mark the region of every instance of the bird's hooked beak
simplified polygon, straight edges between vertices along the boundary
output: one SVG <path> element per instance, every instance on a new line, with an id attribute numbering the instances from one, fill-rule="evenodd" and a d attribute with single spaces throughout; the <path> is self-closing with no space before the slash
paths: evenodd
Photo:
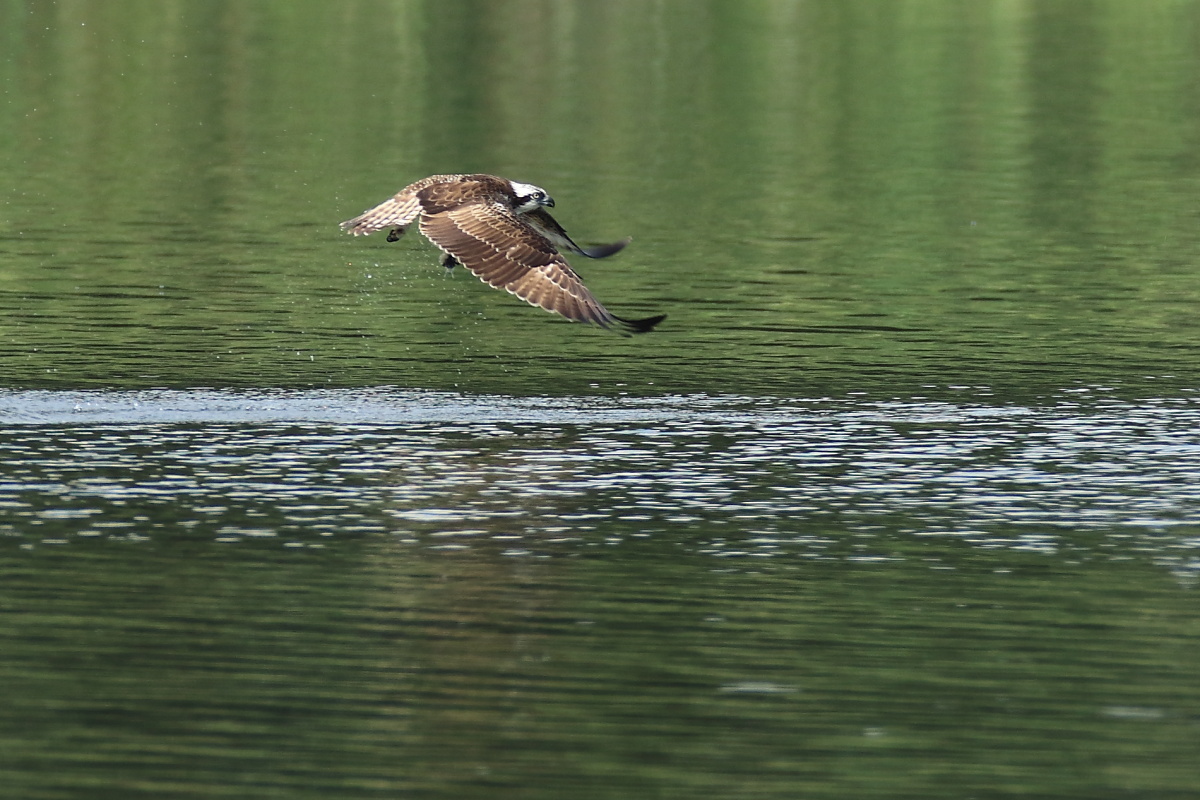
<path id="1" fill-rule="evenodd" d="M 545 207 L 554 207 L 555 203 L 554 199 L 548 196 L 539 204 Z"/>

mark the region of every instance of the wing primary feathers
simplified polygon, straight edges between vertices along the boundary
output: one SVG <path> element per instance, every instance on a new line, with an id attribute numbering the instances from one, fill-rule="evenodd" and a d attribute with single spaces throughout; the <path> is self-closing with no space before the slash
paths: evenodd
<path id="1" fill-rule="evenodd" d="M 631 334 L 636 334 L 647 333 L 651 331 L 661 322 L 666 318 L 667 314 L 661 314 L 655 316 L 633 320 L 626 319 L 614 316 L 613 319 L 620 324 L 622 333 Z"/>
<path id="2" fill-rule="evenodd" d="M 577 252 L 589 258 L 596 259 L 605 258 L 615 254 L 625 248 L 631 241 L 632 237 L 628 237 L 617 242 L 605 245 L 601 245 L 590 247 L 579 247 Z"/>
<path id="3" fill-rule="evenodd" d="M 493 176 L 472 176 L 447 174 L 430 176 L 406 186 L 392 197 L 356 217 L 340 223 L 341 230 L 356 236 L 367 235 L 373 232 L 385 229 L 391 229 L 388 236 L 389 242 L 398 240 L 405 230 L 420 214 L 422 207 L 417 195 L 425 188 L 439 184 L 456 183 L 465 178 Z"/>
<path id="4" fill-rule="evenodd" d="M 586 248 L 577 245 L 569 236 L 559 223 L 543 208 L 538 208 L 523 215 L 526 221 L 540 234 L 547 239 L 559 250 L 583 255 L 590 258 L 597 259 L 608 257 L 620 251 L 632 241 L 630 236 L 618 242 Z"/>

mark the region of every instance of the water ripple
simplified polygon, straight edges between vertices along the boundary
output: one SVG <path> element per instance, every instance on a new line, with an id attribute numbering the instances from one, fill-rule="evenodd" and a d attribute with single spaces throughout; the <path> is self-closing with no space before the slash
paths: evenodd
<path id="1" fill-rule="evenodd" d="M 881 554 L 893 537 L 945 537 L 982 546 L 1051 554 L 1067 549 L 1103 550 L 1120 531 L 1131 532 L 1173 568 L 1195 571 L 1200 516 L 1200 410 L 1194 400 L 1175 398 L 1134 402 L 1064 400 L 1040 407 L 696 396 L 645 398 L 521 398 L 375 389 L 366 391 L 0 393 L 0 451 L 6 465 L 0 480 L 0 531 L 26 544 L 83 537 L 189 537 L 229 541 L 270 538 L 296 546 L 318 546 L 330 537 L 388 533 L 414 537 L 453 536 L 456 541 L 529 539 L 533 548 L 549 537 L 673 535 L 720 555 L 827 552 L 854 536 L 873 535 Z M 1084 534 L 1103 530 L 1105 544 Z"/>

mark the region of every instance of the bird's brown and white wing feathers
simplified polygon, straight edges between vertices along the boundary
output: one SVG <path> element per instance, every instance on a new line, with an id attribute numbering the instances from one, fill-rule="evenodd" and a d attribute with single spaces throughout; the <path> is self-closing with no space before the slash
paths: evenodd
<path id="1" fill-rule="evenodd" d="M 420 216 L 420 230 L 426 237 L 490 286 L 506 290 L 531 304 L 561 315 L 572 321 L 589 322 L 607 328 L 621 325 L 622 321 L 612 315 L 594 297 L 549 240 L 526 222 L 502 201 L 485 199 L 452 206 L 439 197 L 445 187 L 433 187 L 431 192 L 421 193 L 425 210 Z"/>
<path id="2" fill-rule="evenodd" d="M 358 216 L 340 223 L 341 230 L 356 236 L 369 234 L 380 230 L 392 229 L 388 241 L 395 241 L 417 217 L 421 210 L 418 192 L 434 184 L 455 182 L 466 176 L 460 175 L 434 175 L 413 183 L 400 190 L 397 194 L 382 203 Z"/>

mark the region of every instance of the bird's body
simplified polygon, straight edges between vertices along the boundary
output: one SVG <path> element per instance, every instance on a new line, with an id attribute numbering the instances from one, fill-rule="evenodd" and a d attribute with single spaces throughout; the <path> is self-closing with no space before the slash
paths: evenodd
<path id="1" fill-rule="evenodd" d="M 587 249 L 576 244 L 545 209 L 555 203 L 542 188 L 486 174 L 434 175 L 410 184 L 385 202 L 340 225 L 343 230 L 357 236 L 389 228 L 388 241 L 397 241 L 415 221 L 421 233 L 443 251 L 443 264 L 451 268 L 459 262 L 490 286 L 503 289 L 532 304 L 575 321 L 588 322 L 629 333 L 651 331 L 666 315 L 628 321 L 614 316 L 590 293 L 559 251 L 563 251 L 603 259 L 623 249 L 629 240 Z"/>

